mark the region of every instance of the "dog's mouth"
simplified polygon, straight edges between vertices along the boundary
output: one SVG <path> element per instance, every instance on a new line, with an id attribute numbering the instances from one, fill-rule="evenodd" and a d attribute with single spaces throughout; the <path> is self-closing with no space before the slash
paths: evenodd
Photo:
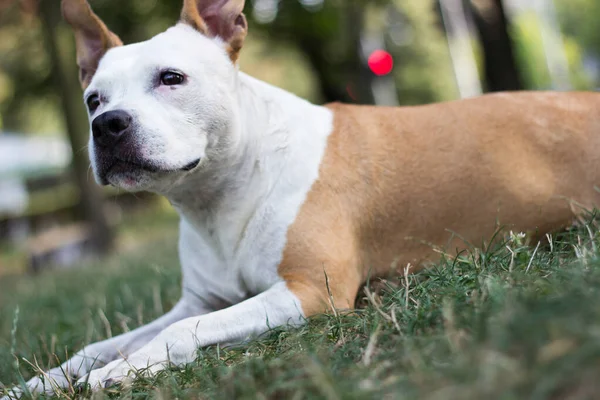
<path id="1" fill-rule="evenodd" d="M 191 171 L 199 165 L 201 161 L 201 157 L 179 168 L 167 168 L 148 162 L 141 160 L 122 159 L 116 157 L 111 160 L 102 160 L 102 162 L 98 162 L 98 176 L 102 185 L 108 185 L 112 183 L 110 178 L 114 176 L 128 175 L 130 180 L 144 172 L 147 173 L 156 174 L 160 173 L 165 174 L 177 172 L 187 172 Z"/>
<path id="2" fill-rule="evenodd" d="M 140 170 L 154 173 L 160 171 L 159 167 L 150 163 L 143 162 L 139 161 L 125 160 L 117 158 L 116 157 L 113 167 L 119 164 L 125 166 L 129 166 L 133 170 Z"/>
<path id="3" fill-rule="evenodd" d="M 181 168 L 182 171 L 188 172 L 192 170 L 198 166 L 200 164 L 201 158 L 199 158 L 195 160 Z"/>

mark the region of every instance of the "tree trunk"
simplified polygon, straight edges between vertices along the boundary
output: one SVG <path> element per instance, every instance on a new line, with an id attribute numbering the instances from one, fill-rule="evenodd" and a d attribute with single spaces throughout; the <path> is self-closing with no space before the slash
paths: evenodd
<path id="1" fill-rule="evenodd" d="M 481 82 L 473 49 L 473 44 L 471 32 L 462 0 L 439 0 L 439 8 L 447 38 L 449 51 L 454 71 L 457 87 L 461 98 L 466 98 L 478 96 L 482 94 Z"/>
<path id="2" fill-rule="evenodd" d="M 340 101 L 345 102 L 351 101 L 351 99 L 343 87 L 331 73 L 331 66 L 327 59 L 323 56 L 321 48 L 317 40 L 312 40 L 312 38 L 303 38 L 298 40 L 298 45 L 301 51 L 306 57 L 318 79 L 321 94 L 324 102 L 328 103 Z"/>
<path id="3" fill-rule="evenodd" d="M 353 79 L 356 101 L 361 104 L 375 104 L 375 100 L 373 90 L 373 84 L 375 77 L 368 67 L 366 60 L 367 55 L 363 54 L 364 50 L 362 41 L 364 38 L 365 11 L 359 2 L 349 1 L 346 10 L 346 17 L 348 21 L 346 34 L 351 38 L 349 51 L 348 64 L 354 66 Z"/>
<path id="4" fill-rule="evenodd" d="M 371 86 L 374 77 L 362 59 L 361 35 L 363 30 L 363 9 L 354 1 L 340 4 L 340 12 L 346 22 L 341 24 L 342 28 L 339 33 L 346 38 L 343 53 L 343 58 L 333 63 L 324 52 L 323 39 L 317 32 L 301 35 L 296 35 L 294 39 L 303 53 L 307 58 L 318 78 L 324 102 L 345 102 L 365 104 L 374 104 L 374 99 Z"/>
<path id="5" fill-rule="evenodd" d="M 88 128 L 84 118 L 81 99 L 76 75 L 65 68 L 65 63 L 60 54 L 57 38 L 57 28 L 61 22 L 60 1 L 41 0 L 39 4 L 39 13 L 45 40 L 46 48 L 51 59 L 52 76 L 55 88 L 61 99 L 67 133 L 72 149 L 72 171 L 80 191 L 80 209 L 91 230 L 91 243 L 94 251 L 99 255 L 105 254 L 110 250 L 112 242 L 112 233 L 107 221 L 106 214 L 104 209 L 101 191 L 88 176 L 89 161 L 85 152 L 80 150 L 86 147 L 86 139 L 81 133 L 86 132 Z"/>
<path id="6" fill-rule="evenodd" d="M 513 50 L 512 43 L 508 31 L 508 22 L 502 0 L 469 0 L 470 9 L 473 13 L 475 25 L 478 31 L 484 52 L 486 89 L 492 92 L 496 91 L 519 90 L 523 88 L 521 79 Z"/>

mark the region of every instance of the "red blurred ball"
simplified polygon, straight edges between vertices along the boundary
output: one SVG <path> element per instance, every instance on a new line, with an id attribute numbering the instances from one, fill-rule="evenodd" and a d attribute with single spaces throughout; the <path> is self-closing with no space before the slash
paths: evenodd
<path id="1" fill-rule="evenodd" d="M 387 75 L 392 71 L 394 63 L 393 58 L 390 53 L 384 50 L 376 50 L 370 55 L 368 59 L 368 63 L 369 67 L 373 73 L 379 76 Z"/>

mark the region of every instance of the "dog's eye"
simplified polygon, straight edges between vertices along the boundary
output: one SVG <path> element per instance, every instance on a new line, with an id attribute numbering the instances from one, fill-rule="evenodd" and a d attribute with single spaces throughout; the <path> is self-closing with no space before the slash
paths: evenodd
<path id="1" fill-rule="evenodd" d="M 93 113 L 100 105 L 100 98 L 97 94 L 93 94 L 87 98 L 87 106 L 90 113 Z"/>
<path id="2" fill-rule="evenodd" d="M 170 71 L 167 71 L 162 73 L 160 78 L 163 85 L 169 86 L 178 85 L 184 82 L 184 77 L 182 74 Z"/>

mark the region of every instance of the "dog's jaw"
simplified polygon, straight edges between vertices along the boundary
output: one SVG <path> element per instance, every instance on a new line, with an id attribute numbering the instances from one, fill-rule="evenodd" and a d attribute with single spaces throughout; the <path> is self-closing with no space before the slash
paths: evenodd
<path id="1" fill-rule="evenodd" d="M 200 166 L 203 159 L 199 158 L 187 164 L 180 168 L 170 169 L 155 165 L 145 163 L 142 161 L 129 161 L 111 157 L 107 158 L 96 155 L 93 146 L 90 146 L 90 159 L 93 160 L 95 178 L 98 184 L 105 186 L 111 185 L 125 190 L 130 192 L 149 191 L 154 191 L 165 195 L 165 189 L 160 189 L 171 187 L 174 183 L 194 174 Z"/>

